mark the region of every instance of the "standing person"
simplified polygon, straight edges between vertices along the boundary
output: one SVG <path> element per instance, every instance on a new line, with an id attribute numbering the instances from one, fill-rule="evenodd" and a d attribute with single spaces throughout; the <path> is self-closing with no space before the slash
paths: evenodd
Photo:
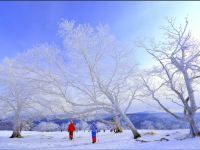
<path id="1" fill-rule="evenodd" d="M 72 140 L 73 138 L 73 133 L 75 130 L 75 126 L 72 120 L 71 120 L 69 125 L 68 125 L 69 139 Z"/>
<path id="2" fill-rule="evenodd" d="M 96 139 L 97 127 L 95 122 L 92 122 L 90 128 L 92 136 L 92 143 L 96 143 Z"/>

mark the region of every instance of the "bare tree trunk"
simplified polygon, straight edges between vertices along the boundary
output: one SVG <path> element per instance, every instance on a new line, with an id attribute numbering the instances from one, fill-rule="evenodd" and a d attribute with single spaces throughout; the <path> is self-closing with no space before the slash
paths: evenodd
<path id="1" fill-rule="evenodd" d="M 22 138 L 21 134 L 20 123 L 19 119 L 19 115 L 18 113 L 15 117 L 15 121 L 13 123 L 13 132 L 10 138 Z"/>
<path id="2" fill-rule="evenodd" d="M 12 136 L 9 138 L 22 138 L 20 131 L 16 130 L 17 131 L 13 131 Z"/>
<path id="3" fill-rule="evenodd" d="M 192 115 L 189 122 L 190 130 L 190 135 L 193 137 L 200 136 L 200 132 L 197 126 L 193 116 Z"/>
<path id="4" fill-rule="evenodd" d="M 134 139 L 136 139 L 140 137 L 141 137 L 141 136 L 135 127 L 130 120 L 126 115 L 121 116 L 123 117 L 123 118 L 126 122 L 128 126 L 132 132 L 134 136 Z"/>
<path id="5" fill-rule="evenodd" d="M 114 119 L 115 127 L 115 133 L 121 133 L 122 131 L 121 122 L 120 124 L 120 120 L 117 115 L 116 117 L 115 115 Z"/>
<path id="6" fill-rule="evenodd" d="M 123 119 L 127 124 L 128 128 L 129 127 L 132 132 L 134 136 L 134 139 L 136 139 L 140 137 L 141 137 L 141 136 L 133 124 L 127 116 L 119 109 L 119 112 Z"/>

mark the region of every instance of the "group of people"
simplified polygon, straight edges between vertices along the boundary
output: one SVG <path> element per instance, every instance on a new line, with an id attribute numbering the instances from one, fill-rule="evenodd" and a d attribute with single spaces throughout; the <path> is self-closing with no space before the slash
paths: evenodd
<path id="1" fill-rule="evenodd" d="M 97 127 L 95 122 L 92 122 L 90 126 L 91 133 L 92 139 L 92 143 L 96 143 L 96 139 L 97 141 L 96 137 L 97 131 Z M 69 139 L 72 140 L 74 136 L 73 135 L 73 134 L 76 129 L 74 124 L 73 121 L 69 121 L 71 122 L 69 123 L 67 131 L 69 132 Z"/>

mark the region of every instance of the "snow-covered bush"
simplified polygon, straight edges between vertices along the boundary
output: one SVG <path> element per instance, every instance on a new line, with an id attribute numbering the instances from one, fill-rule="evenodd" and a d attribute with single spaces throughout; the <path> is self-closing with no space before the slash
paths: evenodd
<path id="1" fill-rule="evenodd" d="M 52 131 L 56 131 L 60 130 L 60 126 L 58 124 L 51 122 L 42 122 L 38 124 L 34 129 L 34 130 L 39 131 L 48 131 L 46 132 Z"/>
<path id="2" fill-rule="evenodd" d="M 86 121 L 80 121 L 80 122 L 76 124 L 76 128 L 79 130 L 85 130 L 89 129 L 89 125 L 88 124 Z"/>
<path id="3" fill-rule="evenodd" d="M 166 129 L 166 126 L 161 122 L 157 122 L 155 125 L 155 129 L 161 130 Z"/>
<path id="4" fill-rule="evenodd" d="M 144 129 L 155 129 L 154 125 L 155 124 L 151 121 L 146 120 L 141 123 L 141 128 Z"/>
<path id="5" fill-rule="evenodd" d="M 21 130 L 24 131 L 28 131 L 32 130 L 32 129 L 34 125 L 32 122 L 26 121 L 24 122 L 22 122 L 21 126 Z"/>
<path id="6" fill-rule="evenodd" d="M 62 131 L 66 131 L 68 127 L 68 124 L 70 123 L 65 123 L 61 124 L 60 128 Z"/>
<path id="7" fill-rule="evenodd" d="M 97 122 L 97 126 L 98 130 L 106 130 L 108 127 L 107 128 L 106 124 L 99 122 Z"/>

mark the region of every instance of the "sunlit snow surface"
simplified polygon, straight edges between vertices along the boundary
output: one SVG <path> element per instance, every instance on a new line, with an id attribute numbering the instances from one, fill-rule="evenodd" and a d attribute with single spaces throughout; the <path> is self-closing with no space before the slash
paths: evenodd
<path id="1" fill-rule="evenodd" d="M 126 130 L 119 134 L 114 133 L 109 131 L 97 133 L 97 143 L 91 143 L 91 136 L 90 132 L 85 131 L 80 131 L 75 133 L 75 137 L 73 141 L 68 140 L 68 132 L 45 132 L 25 131 L 21 133 L 25 138 L 17 139 L 12 139 L 8 138 L 12 132 L 10 131 L 0 131 L 0 149 L 24 149 L 22 150 L 29 149 L 45 149 L 43 150 L 52 149 L 57 149 L 55 150 L 64 149 L 188 149 L 200 149 L 200 138 L 192 138 L 182 139 L 187 136 L 188 130 L 138 130 L 143 135 L 138 141 L 134 140 L 130 131 Z M 162 137 L 164 141 L 160 141 Z M 150 134 L 153 132 L 155 134 Z M 147 142 L 140 142 L 145 141 Z"/>

